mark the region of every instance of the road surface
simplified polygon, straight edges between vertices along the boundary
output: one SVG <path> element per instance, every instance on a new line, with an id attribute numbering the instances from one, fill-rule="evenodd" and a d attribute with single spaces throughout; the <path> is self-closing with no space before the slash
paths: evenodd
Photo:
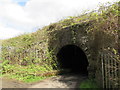
<path id="1" fill-rule="evenodd" d="M 3 78 L 5 79 L 2 78 L 1 81 L 2 79 L 2 88 L 28 88 L 26 89 L 33 88 L 75 88 L 79 87 L 81 82 L 87 79 L 87 77 L 86 76 L 76 75 L 71 74 L 68 74 L 64 75 L 60 75 L 48 78 L 44 80 L 33 83 L 24 83 L 19 81 L 8 79 Z"/>

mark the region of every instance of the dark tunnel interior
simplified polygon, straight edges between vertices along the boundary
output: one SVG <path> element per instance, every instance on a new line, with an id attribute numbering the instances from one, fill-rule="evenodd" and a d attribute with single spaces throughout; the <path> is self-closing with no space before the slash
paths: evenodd
<path id="1" fill-rule="evenodd" d="M 70 73 L 78 73 L 84 75 L 88 75 L 87 66 L 88 66 L 88 62 L 87 58 L 85 54 L 82 50 L 82 48 L 81 50 L 78 46 L 74 45 L 67 45 L 63 47 L 62 47 L 59 52 L 58 51 L 57 58 L 59 63 L 59 67 L 62 69 L 68 69 L 72 72 Z"/>

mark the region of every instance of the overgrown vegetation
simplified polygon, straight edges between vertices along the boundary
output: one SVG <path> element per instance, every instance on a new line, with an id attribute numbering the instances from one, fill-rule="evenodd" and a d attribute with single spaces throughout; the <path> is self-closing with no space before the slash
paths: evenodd
<path id="1" fill-rule="evenodd" d="M 49 66 L 48 68 L 48 65 L 40 65 L 42 66 L 33 64 L 27 66 L 23 66 L 15 64 L 13 65 L 9 64 L 10 61 L 8 60 L 6 60 L 1 64 L 0 65 L 2 65 L 2 70 L 3 76 L 11 78 L 14 78 L 21 81 L 28 82 L 33 82 L 44 79 L 48 77 L 53 76 L 57 74 L 58 73 L 54 71 L 53 73 L 52 69 L 53 71 L 52 67 Z"/>
<path id="2" fill-rule="evenodd" d="M 49 44 L 50 39 L 52 40 L 56 40 L 56 33 L 55 36 L 51 36 L 51 32 L 64 29 L 64 28 L 76 25 L 78 24 L 84 26 L 89 23 L 91 25 L 86 29 L 87 33 L 91 36 L 90 39 L 96 40 L 95 42 L 99 41 L 97 40 L 98 38 L 96 32 L 101 32 L 105 35 L 101 35 L 101 41 L 99 42 L 104 42 L 103 46 L 102 48 L 105 49 L 111 50 L 112 53 L 114 49 L 118 62 L 120 62 L 118 50 L 119 46 L 118 36 L 119 37 L 118 32 L 119 34 L 118 24 L 120 24 L 118 21 L 118 17 L 120 16 L 120 12 L 118 9 L 118 2 L 117 2 L 112 5 L 108 6 L 105 5 L 100 7 L 101 8 L 97 11 L 95 11 L 88 13 L 75 17 L 70 17 L 64 20 L 59 21 L 58 23 L 54 23 L 50 25 L 45 27 L 41 30 L 39 30 L 36 32 L 29 34 L 20 35 L 20 36 L 9 39 L 2 41 L 2 61 L 1 59 L 2 65 L 2 72 L 4 76 L 6 76 L 20 80 L 27 82 L 34 81 L 39 79 L 43 79 L 50 76 L 54 75 L 56 74 L 49 73 L 47 72 L 52 72 L 59 69 L 57 66 L 57 61 L 55 61 L 54 50 L 50 50 L 49 46 L 50 42 Z M 72 29 L 71 33 L 72 31 L 73 39 L 72 37 L 74 44 L 76 39 L 74 36 L 75 35 L 76 35 L 74 31 Z M 98 46 L 97 48 L 101 48 L 101 47 Z M 55 41 L 55 45 L 57 45 L 56 43 Z M 113 43 L 115 44 L 110 44 Z"/>

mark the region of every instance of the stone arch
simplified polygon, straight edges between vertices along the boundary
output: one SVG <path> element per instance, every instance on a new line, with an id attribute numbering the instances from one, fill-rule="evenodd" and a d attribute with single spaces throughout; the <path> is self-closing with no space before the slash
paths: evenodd
<path id="1" fill-rule="evenodd" d="M 86 55 L 82 49 L 78 46 L 73 44 L 71 44 L 63 46 L 57 54 L 57 59 L 60 65 L 58 66 L 63 69 L 68 69 L 72 71 L 70 72 L 85 74 L 83 75 L 88 75 L 88 69 L 87 71 L 88 63 L 87 56 Z"/>
<path id="2" fill-rule="evenodd" d="M 96 60 L 97 57 L 93 55 L 95 54 L 91 52 L 95 52 L 93 51 L 98 50 L 96 49 L 94 50 L 94 44 L 93 46 L 94 40 L 92 39 L 94 39 L 90 33 L 87 33 L 87 29 L 89 26 L 90 25 L 83 26 L 85 25 L 72 25 L 74 26 L 67 27 L 60 30 L 55 30 L 48 33 L 48 38 L 49 36 L 48 43 L 48 47 L 49 51 L 53 51 L 54 59 L 55 61 L 57 58 L 57 54 L 60 50 L 63 47 L 67 45 L 75 45 L 79 47 L 85 54 L 87 58 L 89 65 L 87 68 L 88 72 L 88 76 L 91 77 L 95 77 L 95 69 L 96 71 L 95 67 L 96 68 L 94 64 L 92 63 L 96 62 L 93 60 Z"/>

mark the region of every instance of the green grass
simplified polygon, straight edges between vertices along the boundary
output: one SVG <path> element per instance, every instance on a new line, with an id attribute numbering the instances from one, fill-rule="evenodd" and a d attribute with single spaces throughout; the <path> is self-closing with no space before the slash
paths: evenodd
<path id="1" fill-rule="evenodd" d="M 47 78 L 49 77 L 45 77 L 41 76 L 42 77 L 38 76 L 34 76 L 34 78 L 32 75 L 32 77 L 25 79 L 24 78 L 24 82 L 31 83 L 29 82 L 34 82 L 42 80 Z"/>
<path id="2" fill-rule="evenodd" d="M 1 76 L 7 78 L 14 79 L 24 82 L 28 83 L 33 82 L 39 81 L 49 77 L 54 75 L 45 75 L 43 74 L 49 72 L 54 71 L 51 69 L 53 68 L 49 66 L 49 67 L 46 65 L 40 65 L 42 66 L 38 65 L 34 65 L 34 64 L 26 66 L 16 65 L 12 65 L 7 63 L 7 61 L 4 61 L 2 64 L 2 70 L 3 68 L 2 73 L 4 74 L 0 75 Z"/>
<path id="3" fill-rule="evenodd" d="M 10 74 L 6 74 L 2 76 L 10 79 L 17 79 L 15 80 L 21 81 L 27 83 L 36 82 L 47 78 L 49 77 L 39 76 L 30 75 L 24 76 L 16 75 Z"/>
<path id="4" fill-rule="evenodd" d="M 86 80 L 81 83 L 79 88 L 99 88 L 97 84 L 96 84 L 94 80 Z"/>
<path id="5" fill-rule="evenodd" d="M 2 74 L 0 72 L 0 77 L 2 77 Z"/>

